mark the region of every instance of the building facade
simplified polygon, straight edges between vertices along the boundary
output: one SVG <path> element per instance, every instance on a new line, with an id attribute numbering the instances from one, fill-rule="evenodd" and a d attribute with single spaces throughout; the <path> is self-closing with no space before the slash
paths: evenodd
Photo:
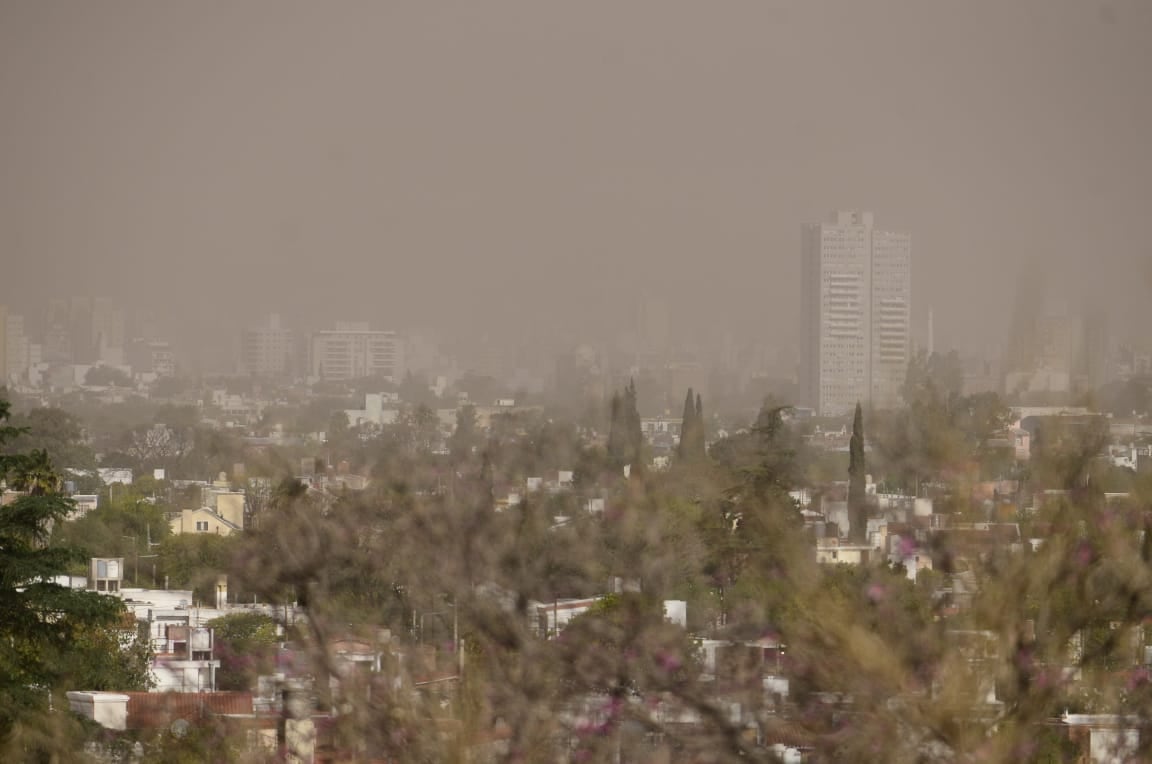
<path id="1" fill-rule="evenodd" d="M 26 381 L 30 362 L 30 347 L 23 316 L 15 314 L 8 314 L 5 329 L 5 342 L 4 357 L 5 377 L 10 380 L 22 382 Z"/>
<path id="2" fill-rule="evenodd" d="M 241 336 L 240 361 L 241 372 L 255 376 L 278 376 L 286 374 L 293 370 L 295 354 L 295 335 L 293 331 L 283 326 L 279 314 L 271 314 L 264 325 L 244 329 Z"/>
<path id="3" fill-rule="evenodd" d="M 868 402 L 880 408 L 897 405 L 911 350 L 911 240 L 908 234 L 876 230 L 871 212 L 837 212 L 829 222 L 805 225 L 802 231 L 802 330 L 803 356 L 800 380 L 808 400 L 820 415 L 835 416 L 850 413 L 857 402 Z"/>
<path id="4" fill-rule="evenodd" d="M 310 345 L 310 370 L 313 377 L 326 380 L 350 380 L 370 377 L 386 379 L 394 383 L 401 381 L 403 370 L 403 349 L 401 341 L 395 332 L 371 330 L 366 323 L 339 323 L 336 329 L 317 332 L 312 337 Z"/>

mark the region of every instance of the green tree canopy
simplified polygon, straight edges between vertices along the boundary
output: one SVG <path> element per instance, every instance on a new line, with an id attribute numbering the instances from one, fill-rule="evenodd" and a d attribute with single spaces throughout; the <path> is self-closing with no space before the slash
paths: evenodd
<path id="1" fill-rule="evenodd" d="M 6 449 L 0 460 L 0 476 L 27 492 L 0 511 L 0 646 L 0 740 L 6 737 L 28 715 L 47 708 L 49 695 L 73 688 L 62 686 L 71 665 L 67 657 L 75 652 L 77 641 L 116 624 L 124 612 L 120 600 L 93 592 L 72 589 L 55 582 L 54 577 L 66 574 L 70 565 L 83 557 L 77 549 L 49 544 L 52 526 L 63 521 L 72 508 L 71 502 L 57 491 L 60 481 L 44 451 L 22 454 Z M 0 399 L 0 444 L 11 443 L 22 431 L 8 425 L 9 403 Z"/>
<path id="2" fill-rule="evenodd" d="M 6 443 L 0 443 L 0 453 L 7 454 L 25 453 L 36 450 L 45 451 L 50 461 L 60 469 L 93 469 L 96 465 L 95 455 L 85 442 L 85 433 L 80 421 L 76 416 L 59 408 L 34 408 L 22 414 L 10 416 L 11 424 L 19 432 Z"/>

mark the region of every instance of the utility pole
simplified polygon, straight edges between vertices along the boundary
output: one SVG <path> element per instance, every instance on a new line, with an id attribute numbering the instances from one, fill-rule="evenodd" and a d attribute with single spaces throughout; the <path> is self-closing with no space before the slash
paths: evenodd
<path id="1" fill-rule="evenodd" d="M 457 604 L 455 598 L 452 605 L 453 613 L 453 638 L 454 648 L 456 652 L 458 676 L 458 681 L 462 681 L 464 661 L 462 648 L 459 636 L 459 629 Z"/>
<path id="2" fill-rule="evenodd" d="M 122 539 L 130 539 L 133 541 L 134 557 L 135 561 L 134 568 L 134 586 L 138 586 L 138 570 L 139 560 L 138 537 L 134 535 L 122 535 Z"/>

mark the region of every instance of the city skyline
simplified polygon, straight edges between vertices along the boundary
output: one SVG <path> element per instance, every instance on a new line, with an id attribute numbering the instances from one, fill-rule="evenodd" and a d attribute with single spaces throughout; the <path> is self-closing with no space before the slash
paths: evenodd
<path id="1" fill-rule="evenodd" d="M 1116 333 L 1130 338 L 1148 318 L 1148 247 L 1136 224 L 1147 210 L 1152 104 L 1140 74 L 1152 68 L 1147 45 L 1152 8 L 1119 0 L 1104 7 L 1072 2 L 971 3 L 930 12 L 916 3 L 747 5 L 721 13 L 687 4 L 587 4 L 556 10 L 496 1 L 479 10 L 350 6 L 336 14 L 304 3 L 246 4 L 222 27 L 207 9 L 107 3 L 54 15 L 52 2 L 2 5 L 0 20 L 0 98 L 9 108 L 0 146 L 0 255 L 14 272 L 0 289 L 0 300 L 22 315 L 66 283 L 170 314 L 185 334 L 209 334 L 273 311 L 303 323 L 327 321 L 349 304 L 373 324 L 556 334 L 576 326 L 601 337 L 633 315 L 635 296 L 646 289 L 666 295 L 684 325 L 758 335 L 775 347 L 791 344 L 798 302 L 797 226 L 834 208 L 881 209 L 891 228 L 912 233 L 918 248 L 916 327 L 934 307 L 937 346 L 972 351 L 997 343 L 1011 309 L 1015 276 L 1038 261 L 1047 276 L 1111 306 Z"/>

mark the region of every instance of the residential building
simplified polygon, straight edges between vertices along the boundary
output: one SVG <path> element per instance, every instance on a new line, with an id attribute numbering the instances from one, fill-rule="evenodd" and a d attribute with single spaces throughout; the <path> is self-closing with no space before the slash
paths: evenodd
<path id="1" fill-rule="evenodd" d="M 835 537 L 826 537 L 816 539 L 816 561 L 821 564 L 841 564 L 860 565 L 868 563 L 876 553 L 873 546 L 869 544 L 859 544 L 843 543 Z"/>
<path id="2" fill-rule="evenodd" d="M 371 377 L 387 379 L 396 384 L 402 379 L 403 359 L 402 343 L 394 331 L 371 330 L 367 323 L 338 323 L 334 330 L 325 330 L 315 333 L 312 337 L 310 348 L 310 370 L 313 377 L 325 380 L 350 380 Z"/>
<path id="3" fill-rule="evenodd" d="M 171 534 L 213 534 L 225 536 L 243 530 L 243 517 L 239 518 L 240 522 L 235 522 L 233 518 L 227 518 L 208 507 L 202 507 L 195 509 L 184 509 L 170 521 Z"/>
<path id="4" fill-rule="evenodd" d="M 271 314 L 264 324 L 244 329 L 241 336 L 240 361 L 241 372 L 255 376 L 267 377 L 284 375 L 293 371 L 295 356 L 295 333 L 282 325 L 279 314 Z"/>
<path id="5" fill-rule="evenodd" d="M 394 393 L 366 393 L 365 398 L 365 404 L 363 409 L 344 410 L 349 426 L 358 427 L 368 424 L 379 426 L 393 424 L 398 420 L 400 411 L 398 394 Z M 455 425 L 455 410 L 451 410 L 453 416 L 451 425 Z"/>
<path id="6" fill-rule="evenodd" d="M 210 693 L 215 691 L 220 661 L 215 654 L 214 630 L 209 627 L 191 625 L 191 618 L 185 615 L 182 622 L 159 624 L 163 629 L 161 640 L 153 639 L 155 657 L 150 674 L 156 686 L 155 692 L 187 692 Z"/>
<path id="7" fill-rule="evenodd" d="M 79 519 L 96 510 L 98 506 L 98 495 L 94 494 L 74 494 L 69 497 L 72 501 L 74 505 L 74 510 L 68 515 L 68 519 Z"/>
<path id="8" fill-rule="evenodd" d="M 802 229 L 802 340 L 804 355 L 800 379 L 809 403 L 823 416 L 850 414 L 857 402 L 869 402 L 881 408 L 897 405 L 911 350 L 911 235 L 875 229 L 871 212 L 837 212 L 831 221 L 807 225 Z"/>
<path id="9" fill-rule="evenodd" d="M 128 349 L 128 362 L 134 374 L 149 375 L 157 378 L 174 376 L 176 371 L 175 358 L 170 345 L 167 341 L 138 338 L 133 340 Z"/>

